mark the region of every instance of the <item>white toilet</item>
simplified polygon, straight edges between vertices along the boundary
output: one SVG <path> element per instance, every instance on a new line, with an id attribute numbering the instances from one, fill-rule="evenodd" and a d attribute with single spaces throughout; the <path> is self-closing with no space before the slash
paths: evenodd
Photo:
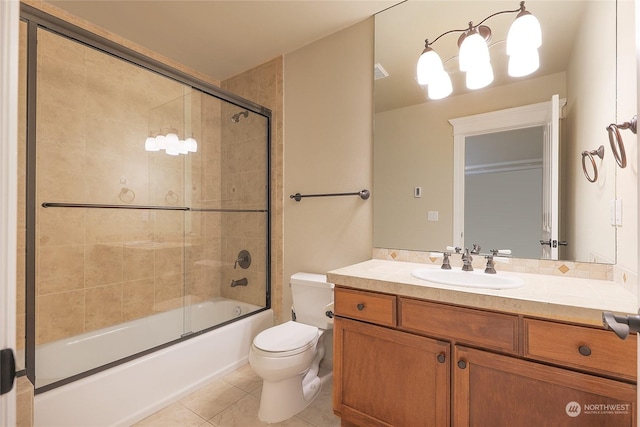
<path id="1" fill-rule="evenodd" d="M 297 273 L 292 276 L 290 281 L 292 292 L 295 317 L 296 321 L 291 321 L 269 328 L 256 336 L 250 349 L 249 362 L 254 371 L 263 379 L 263 386 L 260 407 L 258 415 L 263 422 L 272 423 L 283 421 L 297 414 L 310 404 L 319 392 L 323 381 L 332 376 L 328 375 L 321 379 L 318 375 L 319 365 L 325 354 L 324 339 L 324 331 L 333 327 L 333 320 L 324 314 L 329 310 L 333 312 L 333 283 L 327 283 L 325 275 L 309 273 Z"/>

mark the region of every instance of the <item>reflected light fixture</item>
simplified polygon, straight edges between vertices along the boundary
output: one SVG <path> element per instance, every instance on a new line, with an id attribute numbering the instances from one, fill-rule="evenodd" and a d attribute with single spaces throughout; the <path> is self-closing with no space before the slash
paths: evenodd
<path id="1" fill-rule="evenodd" d="M 167 155 L 176 156 L 180 154 L 187 154 L 191 152 L 197 152 L 197 141 L 192 137 L 187 138 L 184 140 L 180 140 L 175 129 L 164 129 L 157 133 L 152 133 L 145 141 L 145 150 L 151 152 L 164 150 Z"/>
<path id="2" fill-rule="evenodd" d="M 494 75 L 490 60 L 488 43 L 491 39 L 491 29 L 487 26 L 482 24 L 494 16 L 507 13 L 518 13 L 508 32 L 506 52 L 509 57 L 508 72 L 511 77 L 521 77 L 532 73 L 539 68 L 539 57 L 538 50 L 542 43 L 541 30 L 539 22 L 530 12 L 525 9 L 525 2 L 521 1 L 519 9 L 502 11 L 492 14 L 475 26 L 471 21 L 466 29 L 445 31 L 431 42 L 425 39 L 425 47 L 418 60 L 417 67 L 417 81 L 422 86 L 427 86 L 428 95 L 430 99 L 441 99 L 452 93 L 452 83 L 440 57 L 431 47 L 437 40 L 449 33 L 461 32 L 458 42 L 459 52 L 459 70 L 466 73 L 466 86 L 470 89 L 479 89 L 487 86 L 493 81 Z"/>

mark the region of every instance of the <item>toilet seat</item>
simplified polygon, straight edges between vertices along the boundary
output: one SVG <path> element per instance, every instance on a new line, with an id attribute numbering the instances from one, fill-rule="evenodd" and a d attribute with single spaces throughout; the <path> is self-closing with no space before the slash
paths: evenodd
<path id="1" fill-rule="evenodd" d="M 317 327 L 304 324 L 292 321 L 291 321 L 272 327 L 258 334 L 253 341 L 254 350 L 268 357 L 285 357 L 295 355 L 303 352 L 315 346 L 318 340 L 319 335 L 319 331 Z"/>

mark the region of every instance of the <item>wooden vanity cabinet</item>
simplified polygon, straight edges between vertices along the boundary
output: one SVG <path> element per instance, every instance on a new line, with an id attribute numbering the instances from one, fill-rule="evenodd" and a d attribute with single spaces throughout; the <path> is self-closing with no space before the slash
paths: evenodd
<path id="1" fill-rule="evenodd" d="M 334 410 L 343 420 L 347 420 L 358 426 L 449 426 L 450 404 L 450 347 L 448 343 L 414 335 L 363 322 L 340 318 L 336 318 L 334 325 L 334 381 L 338 383 L 334 388 Z"/>
<path id="2" fill-rule="evenodd" d="M 450 422 L 450 343 L 411 334 L 378 325 L 382 323 L 388 325 L 391 313 L 395 316 L 396 300 L 394 296 L 347 290 L 341 290 L 335 293 L 335 313 L 348 314 L 359 319 L 355 320 L 336 316 L 334 323 L 334 386 L 333 405 L 335 413 L 342 418 L 342 426 L 409 426 L 413 427 L 428 426 L 448 426 Z M 390 322 L 395 326 L 395 317 Z"/>
<path id="3" fill-rule="evenodd" d="M 453 426 L 497 427 L 522 426 L 631 427 L 636 425 L 636 389 L 634 385 L 507 356 L 455 345 L 453 363 Z"/>
<path id="4" fill-rule="evenodd" d="M 337 286 L 335 290 L 334 359 L 334 412 L 342 418 L 342 427 L 389 426 L 403 427 L 426 426 L 474 426 L 478 427 L 547 426 L 635 426 L 637 417 L 636 390 L 636 334 L 624 341 L 609 332 L 594 327 L 575 325 L 392 295 L 346 288 Z"/>

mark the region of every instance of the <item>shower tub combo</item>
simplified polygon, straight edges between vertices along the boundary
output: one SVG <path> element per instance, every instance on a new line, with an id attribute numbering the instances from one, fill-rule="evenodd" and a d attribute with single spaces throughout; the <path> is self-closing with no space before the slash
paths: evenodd
<path id="1" fill-rule="evenodd" d="M 221 298 L 155 315 L 40 346 L 36 354 L 39 381 L 52 382 L 146 349 L 180 335 L 176 328 L 181 328 L 183 323 L 190 324 L 194 330 L 200 330 L 213 322 L 224 326 L 128 362 L 37 395 L 35 399 L 35 426 L 79 426 L 128 426 L 214 380 L 247 363 L 250 345 L 255 335 L 273 325 L 273 313 L 271 309 L 259 311 L 262 307 Z M 185 312 L 190 314 L 183 319 Z"/>
<path id="2" fill-rule="evenodd" d="M 26 86 L 22 121 L 27 131 L 20 145 L 25 163 L 24 201 L 18 212 L 24 212 L 24 244 L 25 344 L 19 365 L 35 387 L 35 426 L 127 426 L 248 362 L 249 347 L 258 333 L 274 324 L 271 306 L 271 111 L 265 107 L 78 28 L 29 5 L 22 5 L 21 68 Z M 254 73 L 246 85 L 256 85 Z M 86 78 L 69 80 L 68 76 L 81 75 Z"/>

